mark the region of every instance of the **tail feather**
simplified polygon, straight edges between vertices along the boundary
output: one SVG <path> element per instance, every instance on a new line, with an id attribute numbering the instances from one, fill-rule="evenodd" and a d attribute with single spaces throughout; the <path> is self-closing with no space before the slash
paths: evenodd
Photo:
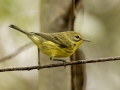
<path id="1" fill-rule="evenodd" d="M 10 27 L 23 33 L 27 35 L 30 35 L 30 33 L 21 29 L 18 27 L 14 25 L 10 25 L 9 27 Z"/>

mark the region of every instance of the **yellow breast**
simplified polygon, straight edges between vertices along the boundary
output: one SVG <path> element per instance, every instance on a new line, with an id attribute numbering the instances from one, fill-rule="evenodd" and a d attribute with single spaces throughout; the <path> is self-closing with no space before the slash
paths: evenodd
<path id="1" fill-rule="evenodd" d="M 51 57 L 67 57 L 73 54 L 74 50 L 73 52 L 73 48 L 69 49 L 71 48 L 64 48 L 58 47 L 60 46 L 50 41 L 47 41 L 39 45 L 40 50 L 44 53 Z"/>

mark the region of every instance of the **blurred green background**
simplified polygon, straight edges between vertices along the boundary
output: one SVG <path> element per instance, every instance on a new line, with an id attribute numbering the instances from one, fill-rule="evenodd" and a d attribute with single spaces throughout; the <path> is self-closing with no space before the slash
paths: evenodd
<path id="1" fill-rule="evenodd" d="M 119 56 L 120 54 L 120 22 L 120 1 L 118 0 L 83 0 L 84 10 L 84 14 L 81 12 L 78 13 L 75 22 L 75 30 L 81 33 L 82 35 L 91 40 L 91 43 L 85 43 L 79 48 L 82 48 L 85 54 L 86 58 L 86 59 L 105 58 L 103 57 Z M 40 1 L 38 0 L 1 0 L 0 5 L 0 58 L 7 55 L 11 53 L 21 46 L 31 41 L 24 35 L 7 27 L 11 24 L 14 24 L 26 30 L 32 31 L 35 32 L 39 32 L 40 28 L 39 15 L 40 15 L 39 10 Z M 111 62 L 107 62 L 90 64 L 86 64 L 87 76 L 86 90 L 120 90 L 120 69 L 119 71 L 120 65 L 120 61 L 115 61 Z M 32 70 L 34 71 L 26 71 L 10 72 L 6 72 L 0 73 L 0 89 L 3 90 L 37 90 L 38 86 L 38 75 L 37 70 Z M 36 46 L 33 47 L 21 53 L 14 58 L 8 60 L 0 63 L 0 68 L 8 67 L 27 66 L 33 65 L 37 65 L 37 50 Z M 55 81 L 56 83 L 59 81 Z"/>
<path id="2" fill-rule="evenodd" d="M 13 52 L 19 48 L 19 47 L 24 45 L 31 41 L 24 35 L 14 30 L 9 28 L 9 25 L 12 24 L 19 25 L 17 26 L 23 27 L 23 29 L 29 30 L 37 32 L 37 29 L 39 32 L 39 1 L 37 0 L 1 0 L 0 3 L 0 58 L 9 54 Z M 0 90 L 37 90 L 38 87 L 37 82 L 38 84 L 38 79 L 37 70 L 32 70 L 34 71 L 16 72 L 9 72 L 1 73 L 0 76 Z M 16 57 L 0 63 L 0 66 L 1 68 L 6 67 L 11 67 L 24 66 L 37 65 L 37 49 L 35 46 L 23 52 L 22 53 L 16 56 Z M 31 55 L 34 53 L 34 56 Z"/>

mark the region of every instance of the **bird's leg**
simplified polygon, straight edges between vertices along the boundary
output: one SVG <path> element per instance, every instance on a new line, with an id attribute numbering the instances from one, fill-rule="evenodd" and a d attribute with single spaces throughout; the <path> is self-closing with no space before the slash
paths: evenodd
<path id="1" fill-rule="evenodd" d="M 40 51 L 38 47 L 38 65 L 40 66 L 41 65 L 40 62 Z M 39 70 L 39 69 L 38 68 L 38 70 Z"/>
<path id="2" fill-rule="evenodd" d="M 56 61 L 60 61 L 63 62 L 65 69 L 66 67 L 66 63 L 68 63 L 64 60 L 58 59 L 54 59 L 51 57 L 50 56 L 50 60 Z"/>

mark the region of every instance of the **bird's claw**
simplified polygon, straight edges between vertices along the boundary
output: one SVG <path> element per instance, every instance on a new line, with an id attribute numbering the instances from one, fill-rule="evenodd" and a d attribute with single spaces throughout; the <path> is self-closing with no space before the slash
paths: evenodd
<path id="1" fill-rule="evenodd" d="M 64 70 L 66 67 L 66 63 L 68 62 L 64 61 L 63 62 L 64 66 Z"/>

